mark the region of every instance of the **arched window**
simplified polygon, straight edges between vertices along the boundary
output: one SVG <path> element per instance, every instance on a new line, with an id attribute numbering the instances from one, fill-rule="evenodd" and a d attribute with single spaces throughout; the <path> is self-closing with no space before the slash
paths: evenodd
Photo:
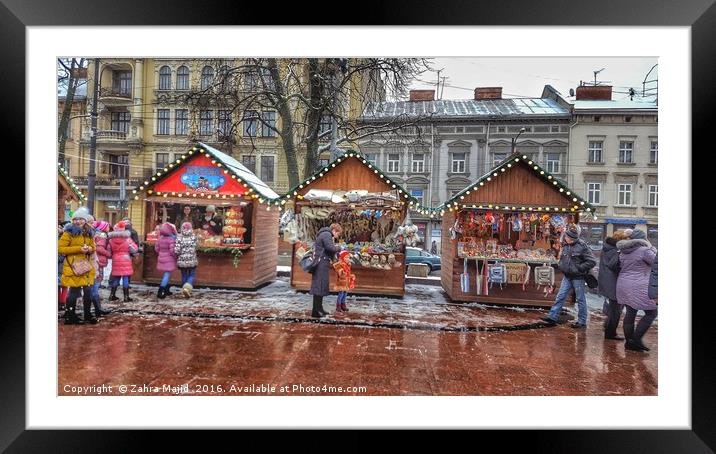
<path id="1" fill-rule="evenodd" d="M 177 71 L 177 81 L 176 86 L 177 90 L 189 90 L 189 69 L 185 66 L 180 66 Z"/>
<path id="2" fill-rule="evenodd" d="M 159 90 L 167 90 L 171 89 L 171 70 L 168 66 L 164 66 L 160 68 L 159 75 Z"/>
<path id="3" fill-rule="evenodd" d="M 201 89 L 203 90 L 209 88 L 213 83 L 214 77 L 214 73 L 213 68 L 209 66 L 205 66 L 202 70 L 201 77 Z"/>

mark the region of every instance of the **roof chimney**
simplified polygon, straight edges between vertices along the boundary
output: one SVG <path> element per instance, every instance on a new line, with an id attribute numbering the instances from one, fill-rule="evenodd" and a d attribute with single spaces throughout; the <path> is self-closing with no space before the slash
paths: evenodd
<path id="1" fill-rule="evenodd" d="M 502 99 L 502 87 L 479 87 L 474 89 L 474 100 L 495 99 Z"/>
<path id="2" fill-rule="evenodd" d="M 606 86 L 582 85 L 576 88 L 576 100 L 612 100 L 612 86 Z"/>
<path id="3" fill-rule="evenodd" d="M 409 100 L 412 102 L 419 101 L 434 101 L 435 90 L 410 90 L 410 96 Z"/>

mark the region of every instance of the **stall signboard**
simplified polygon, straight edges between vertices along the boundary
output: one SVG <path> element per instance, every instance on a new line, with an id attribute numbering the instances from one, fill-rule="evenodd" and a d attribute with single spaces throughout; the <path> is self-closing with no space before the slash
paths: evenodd
<path id="1" fill-rule="evenodd" d="M 164 193 L 214 194 L 218 195 L 227 194 L 240 195 L 248 192 L 245 187 L 227 174 L 224 169 L 211 162 L 210 157 L 199 155 L 176 168 L 169 176 L 155 185 L 154 191 Z"/>

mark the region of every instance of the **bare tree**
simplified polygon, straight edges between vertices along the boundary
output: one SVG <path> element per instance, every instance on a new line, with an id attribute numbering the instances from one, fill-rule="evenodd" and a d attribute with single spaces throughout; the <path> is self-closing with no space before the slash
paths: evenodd
<path id="1" fill-rule="evenodd" d="M 86 78 L 82 78 L 80 73 L 82 69 L 86 68 L 86 59 L 82 58 L 58 58 L 58 92 L 65 92 L 65 101 L 62 114 L 60 118 L 58 129 L 58 162 L 64 166 L 65 154 L 65 146 L 67 138 L 68 125 L 70 121 L 72 106 L 77 88 L 81 85 L 86 84 Z"/>
<path id="2" fill-rule="evenodd" d="M 241 60 L 240 64 L 232 66 L 228 60 L 206 60 L 199 89 L 186 94 L 183 101 L 197 110 L 219 109 L 225 125 L 218 128 L 217 140 L 225 150 L 232 152 L 237 130 L 241 128 L 243 139 L 252 150 L 256 149 L 256 136 L 279 136 L 287 165 L 290 188 L 297 185 L 301 179 L 299 169 L 299 151 L 305 149 L 303 177 L 311 175 L 317 167 L 319 154 L 330 149 L 333 156 L 345 146 L 356 146 L 359 141 L 375 135 L 390 134 L 395 137 L 404 132 L 414 132 L 414 127 L 427 116 L 400 116 L 361 127 L 357 121 L 367 103 L 384 101 L 387 95 L 396 98 L 405 95 L 410 84 L 417 76 L 430 68 L 427 60 L 414 58 L 386 58 L 340 59 L 333 58 L 279 59 L 250 58 Z M 230 113 L 231 127 L 227 126 L 226 118 Z"/>

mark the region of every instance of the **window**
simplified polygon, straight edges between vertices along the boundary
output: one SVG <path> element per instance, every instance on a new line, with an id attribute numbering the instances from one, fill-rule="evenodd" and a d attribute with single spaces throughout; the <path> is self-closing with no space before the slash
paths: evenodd
<path id="1" fill-rule="evenodd" d="M 71 139 L 72 137 L 72 120 L 68 118 L 67 125 L 65 132 L 65 136 L 67 139 Z"/>
<path id="2" fill-rule="evenodd" d="M 418 204 L 423 205 L 424 203 L 424 193 L 423 189 L 413 189 L 409 190 L 411 196 L 415 198 L 416 199 Z"/>
<path id="3" fill-rule="evenodd" d="M 188 135 L 188 109 L 177 109 L 175 112 L 176 117 L 175 130 L 176 135 Z"/>
<path id="4" fill-rule="evenodd" d="M 155 173 L 163 169 L 168 166 L 169 161 L 169 153 L 156 153 Z"/>
<path id="5" fill-rule="evenodd" d="M 373 165 L 375 165 L 377 161 L 377 158 L 378 154 L 376 153 L 367 153 L 366 155 L 365 153 L 366 160 Z"/>
<path id="6" fill-rule="evenodd" d="M 452 153 L 452 162 L 451 167 L 452 173 L 465 173 L 466 153 Z"/>
<path id="7" fill-rule="evenodd" d="M 131 71 L 114 71 L 112 74 L 112 92 L 127 95 L 131 95 L 131 77 L 132 79 Z"/>
<path id="8" fill-rule="evenodd" d="M 327 133 L 331 131 L 332 129 L 332 117 L 329 115 L 323 115 L 320 120 L 319 127 L 319 134 Z"/>
<path id="9" fill-rule="evenodd" d="M 64 159 L 64 168 L 68 175 L 71 175 L 70 170 L 71 172 L 70 168 L 71 160 L 69 159 Z"/>
<path id="10" fill-rule="evenodd" d="M 205 66 L 202 70 L 201 77 L 201 89 L 203 90 L 207 89 L 213 84 L 214 74 L 213 68 L 209 66 Z"/>
<path id="11" fill-rule="evenodd" d="M 560 170 L 561 154 L 557 153 L 546 153 L 547 172 L 554 174 L 559 174 Z"/>
<path id="12" fill-rule="evenodd" d="M 328 166 L 329 162 L 329 159 L 319 159 L 315 170 L 317 171 L 320 169 L 322 169 Z"/>
<path id="13" fill-rule="evenodd" d="M 657 207 L 658 205 L 658 185 L 649 185 L 648 188 L 648 206 L 653 207 Z"/>
<path id="14" fill-rule="evenodd" d="M 258 113 L 252 110 L 244 111 L 244 117 L 243 122 L 244 126 L 243 131 L 243 135 L 249 137 L 256 137 L 257 133 L 258 119 Z"/>
<path id="15" fill-rule="evenodd" d="M 658 142 L 656 141 L 652 141 L 650 147 L 650 164 L 657 164 L 658 160 Z"/>
<path id="16" fill-rule="evenodd" d="M 261 68 L 260 71 L 261 79 L 263 84 L 265 85 L 266 89 L 272 90 L 275 88 L 273 79 L 269 68 Z"/>
<path id="17" fill-rule="evenodd" d="M 130 116 L 130 112 L 111 112 L 111 129 L 114 131 L 120 131 L 125 133 L 129 133 Z"/>
<path id="18" fill-rule="evenodd" d="M 176 161 L 180 160 L 182 155 L 182 153 L 174 153 L 173 156 L 173 162 L 176 163 Z"/>
<path id="19" fill-rule="evenodd" d="M 110 167 L 110 174 L 112 178 L 117 179 L 124 179 L 128 178 L 128 155 L 109 155 Z"/>
<path id="20" fill-rule="evenodd" d="M 201 110 L 200 113 L 200 129 L 199 134 L 206 136 L 211 135 L 213 131 L 213 111 L 207 110 Z"/>
<path id="21" fill-rule="evenodd" d="M 228 136 L 231 132 L 232 125 L 231 122 L 231 111 L 225 110 L 219 110 L 218 113 L 218 129 L 219 135 L 224 136 Z"/>
<path id="22" fill-rule="evenodd" d="M 407 248 L 406 249 L 406 255 L 409 257 L 419 256 L 419 251 L 416 249 L 414 249 L 409 247 Z"/>
<path id="23" fill-rule="evenodd" d="M 411 169 L 413 173 L 422 173 L 425 171 L 424 166 L 425 168 L 424 161 L 425 161 L 424 154 L 417 154 L 417 153 L 412 155 L 412 158 Z"/>
<path id="24" fill-rule="evenodd" d="M 268 182 L 274 182 L 274 156 L 261 156 L 261 173 L 260 177 L 263 181 Z"/>
<path id="25" fill-rule="evenodd" d="M 618 205 L 630 206 L 632 203 L 632 184 L 618 184 Z"/>
<path id="26" fill-rule="evenodd" d="M 600 120 L 600 116 L 594 116 L 594 122 L 599 122 Z"/>
<path id="27" fill-rule="evenodd" d="M 497 166 L 500 163 L 507 158 L 507 153 L 494 153 L 493 156 L 493 167 Z"/>
<path id="28" fill-rule="evenodd" d="M 180 66 L 177 71 L 177 77 L 176 86 L 177 90 L 189 90 L 189 69 L 185 66 Z"/>
<path id="29" fill-rule="evenodd" d="M 262 123 L 262 137 L 276 137 L 277 134 L 274 128 L 276 128 L 276 112 L 272 111 L 265 111 L 261 113 Z"/>
<path id="30" fill-rule="evenodd" d="M 498 133 L 504 133 L 506 130 L 506 128 L 504 127 L 498 127 L 497 130 Z"/>
<path id="31" fill-rule="evenodd" d="M 253 173 L 255 174 L 256 172 L 256 156 L 242 156 L 242 164 L 249 170 Z"/>
<path id="32" fill-rule="evenodd" d="M 619 163 L 632 163 L 633 147 L 634 143 L 630 141 L 620 141 L 619 156 Z"/>
<path id="33" fill-rule="evenodd" d="M 598 205 L 601 203 L 601 183 L 587 183 L 587 187 L 588 203 Z"/>
<path id="34" fill-rule="evenodd" d="M 167 90 L 171 89 L 171 69 L 167 66 L 162 66 L 159 72 L 159 90 Z"/>
<path id="35" fill-rule="evenodd" d="M 252 91 L 257 89 L 259 85 L 258 74 L 257 70 L 251 70 L 244 73 L 244 80 L 245 90 Z"/>
<path id="36" fill-rule="evenodd" d="M 593 163 L 602 163 L 603 141 L 589 141 L 588 152 L 588 162 Z"/>
<path id="37" fill-rule="evenodd" d="M 230 86 L 230 69 L 227 65 L 223 65 L 219 68 L 218 75 L 218 82 L 220 86 L 220 90 L 225 93 Z"/>
<path id="38" fill-rule="evenodd" d="M 387 172 L 392 173 L 396 173 L 400 172 L 400 155 L 398 154 L 389 154 L 387 164 L 388 164 L 387 168 Z"/>
<path id="39" fill-rule="evenodd" d="M 625 122 L 631 122 L 632 118 L 631 116 L 626 116 L 625 118 Z"/>
<path id="40" fill-rule="evenodd" d="M 169 135 L 169 126 L 170 122 L 169 113 L 169 109 L 158 109 L 157 135 Z"/>
<path id="41" fill-rule="evenodd" d="M 559 131 L 559 126 L 551 126 L 550 129 L 552 133 L 558 133 Z"/>

